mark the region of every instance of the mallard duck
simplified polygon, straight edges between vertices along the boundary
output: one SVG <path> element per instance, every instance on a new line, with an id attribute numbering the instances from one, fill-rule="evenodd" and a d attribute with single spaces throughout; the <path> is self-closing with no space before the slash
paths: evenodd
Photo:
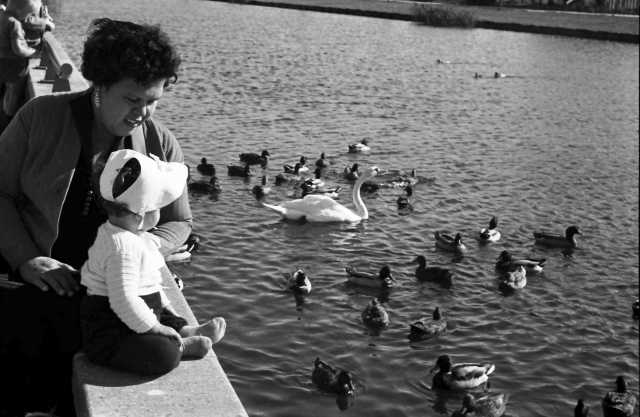
<path id="1" fill-rule="evenodd" d="M 303 182 L 301 185 L 302 193 L 302 197 L 311 194 L 318 194 L 327 196 L 333 198 L 338 198 L 340 189 L 343 187 L 339 186 L 332 187 L 322 186 L 323 187 L 315 186 L 307 182 Z"/>
<path id="2" fill-rule="evenodd" d="M 346 266 L 345 270 L 348 276 L 348 281 L 355 284 L 368 287 L 377 288 L 389 288 L 393 287 L 395 279 L 392 277 L 390 269 L 388 265 L 384 265 L 378 273 L 374 273 L 357 271 L 354 267 Z"/>
<path id="3" fill-rule="evenodd" d="M 423 281 L 432 281 L 437 282 L 442 285 L 448 287 L 452 285 L 453 274 L 449 269 L 438 267 L 426 267 L 427 263 L 426 258 L 422 255 L 418 255 L 412 262 L 419 264 L 415 271 L 416 278 Z"/>
<path id="4" fill-rule="evenodd" d="M 202 159 L 201 157 L 201 163 L 197 165 L 197 170 L 203 175 L 211 176 L 215 176 L 215 168 L 213 164 L 207 162 L 207 159 L 203 157 Z"/>
<path id="5" fill-rule="evenodd" d="M 287 279 L 287 285 L 289 289 L 296 293 L 301 294 L 309 294 L 312 288 L 311 283 L 308 277 L 302 269 L 299 269 L 292 273 L 285 274 L 285 278 Z"/>
<path id="6" fill-rule="evenodd" d="M 636 398 L 632 393 L 628 391 L 626 382 L 623 376 L 618 376 L 616 380 L 616 390 L 608 392 L 604 397 L 602 401 L 602 409 L 604 417 L 630 417 L 633 415 L 636 403 Z"/>
<path id="7" fill-rule="evenodd" d="M 405 195 L 402 195 L 398 197 L 396 202 L 397 202 L 398 209 L 405 210 L 413 210 L 413 207 L 410 201 L 410 197 L 412 196 L 413 190 L 412 186 L 411 185 L 407 185 L 404 190 L 405 190 Z"/>
<path id="8" fill-rule="evenodd" d="M 441 314 L 438 307 L 436 307 L 433 312 L 431 318 L 421 318 L 410 325 L 409 339 L 413 341 L 423 340 L 441 333 L 447 329 L 447 321 L 441 317 Z"/>
<path id="9" fill-rule="evenodd" d="M 501 233 L 497 229 L 498 221 L 497 223 L 497 219 L 494 215 L 490 220 L 488 228 L 484 228 L 480 230 L 479 237 L 480 242 L 495 242 L 499 241 L 501 237 Z"/>
<path id="10" fill-rule="evenodd" d="M 416 185 L 419 181 L 418 177 L 417 177 L 415 168 L 411 170 L 410 174 L 403 173 L 389 181 L 388 186 L 392 188 L 403 188 L 408 186 L 412 186 Z"/>
<path id="11" fill-rule="evenodd" d="M 543 232 L 534 232 L 535 243 L 541 245 L 552 247 L 563 248 L 577 248 L 577 242 L 575 236 L 577 234 L 581 234 L 577 226 L 571 226 L 566 229 L 564 236 L 560 235 Z"/>
<path id="12" fill-rule="evenodd" d="M 547 259 L 541 258 L 535 258 L 513 259 L 513 256 L 507 251 L 505 250 L 500 253 L 495 267 L 497 271 L 504 272 L 511 270 L 514 267 L 521 265 L 525 267 L 527 273 L 539 273 L 543 271 L 543 266 Z"/>
<path id="13" fill-rule="evenodd" d="M 589 408 L 586 404 L 585 406 L 583 399 L 579 399 L 574 409 L 574 417 L 588 417 L 589 412 Z"/>
<path id="14" fill-rule="evenodd" d="M 381 304 L 378 299 L 374 297 L 367 305 L 361 315 L 364 324 L 371 327 L 377 328 L 386 327 L 389 323 L 389 317 L 387 312 Z"/>
<path id="15" fill-rule="evenodd" d="M 486 383 L 490 374 L 495 370 L 495 366 L 492 364 L 464 363 L 452 365 L 448 355 L 441 355 L 437 360 L 435 365 L 431 370 L 431 374 L 438 368 L 438 372 L 433 377 L 433 389 L 466 390 L 470 390 L 478 387 Z"/>
<path id="16" fill-rule="evenodd" d="M 359 167 L 358 163 L 354 163 L 351 167 L 345 167 L 344 172 L 344 178 L 350 181 L 354 181 L 358 178 L 359 174 L 359 170 L 358 172 Z"/>
<path id="17" fill-rule="evenodd" d="M 283 218 L 296 221 L 305 220 L 311 222 L 357 222 L 368 219 L 369 215 L 368 211 L 362 200 L 360 193 L 360 188 L 363 182 L 367 179 L 375 176 L 378 172 L 378 167 L 372 167 L 355 182 L 352 192 L 352 199 L 355 207 L 355 211 L 347 208 L 330 197 L 324 195 L 312 194 L 308 195 L 303 198 L 284 202 L 279 205 L 274 205 L 263 203 L 263 206 L 279 213 Z"/>
<path id="18" fill-rule="evenodd" d="M 506 271 L 504 274 L 503 280 L 501 281 L 501 285 L 514 290 L 521 289 L 525 287 L 527 283 L 526 274 L 526 268 L 522 265 L 514 266 L 513 269 Z"/>
<path id="19" fill-rule="evenodd" d="M 188 182 L 187 186 L 188 190 L 194 193 L 201 194 L 216 194 L 221 192 L 221 187 L 219 183 L 218 178 L 214 175 L 207 181 L 192 181 Z"/>
<path id="20" fill-rule="evenodd" d="M 260 200 L 262 199 L 271 192 L 271 188 L 267 184 L 267 180 L 268 176 L 264 175 L 261 179 L 261 183 L 260 185 L 256 185 L 252 188 L 252 192 L 256 198 L 256 199 Z"/>
<path id="21" fill-rule="evenodd" d="M 329 167 L 330 165 L 329 160 L 328 162 L 325 158 L 325 154 L 326 153 L 322 152 L 319 159 L 317 161 L 316 159 L 315 166 L 318 168 L 323 169 Z"/>
<path id="22" fill-rule="evenodd" d="M 348 152 L 351 153 L 355 153 L 366 152 L 370 151 L 370 147 L 368 145 L 368 139 L 364 138 L 366 139 L 362 139 L 359 143 L 353 144 L 349 144 L 348 147 Z"/>
<path id="23" fill-rule="evenodd" d="M 245 177 L 245 178 L 253 175 L 251 171 L 250 165 L 239 166 L 235 165 L 229 165 L 228 168 L 228 175 L 231 176 Z"/>
<path id="24" fill-rule="evenodd" d="M 454 238 L 448 234 L 442 232 L 436 231 L 434 234 L 436 247 L 444 250 L 461 254 L 465 253 L 467 250 L 466 246 L 463 244 L 460 233 L 457 233 Z"/>
<path id="25" fill-rule="evenodd" d="M 184 243 L 165 256 L 165 262 L 179 262 L 188 261 L 191 257 L 192 252 L 197 251 L 200 246 L 200 238 L 198 235 L 192 233 L 188 237 Z"/>
<path id="26" fill-rule="evenodd" d="M 305 156 L 301 156 L 299 162 L 295 163 L 294 165 L 290 165 L 286 164 L 283 166 L 284 170 L 284 173 L 297 175 L 302 173 L 306 173 L 309 172 L 309 168 L 310 167 L 306 166 L 307 159 Z"/>
<path id="27" fill-rule="evenodd" d="M 348 371 L 342 370 L 338 371 L 325 362 L 316 357 L 314 364 L 314 369 L 312 373 L 312 381 L 320 390 L 341 395 L 351 395 L 355 392 L 351 375 Z"/>
<path id="28" fill-rule="evenodd" d="M 462 401 L 462 407 L 451 415 L 454 417 L 502 417 L 506 410 L 507 395 L 500 393 L 492 393 L 476 398 L 471 394 L 467 392 Z"/>
<path id="29" fill-rule="evenodd" d="M 632 305 L 632 310 L 633 318 L 637 319 L 640 318 L 640 300 L 636 299 L 634 303 Z"/>
<path id="30" fill-rule="evenodd" d="M 253 153 L 239 153 L 239 160 L 247 165 L 260 165 L 264 168 L 267 165 L 270 154 L 268 150 L 262 150 L 261 154 Z"/>

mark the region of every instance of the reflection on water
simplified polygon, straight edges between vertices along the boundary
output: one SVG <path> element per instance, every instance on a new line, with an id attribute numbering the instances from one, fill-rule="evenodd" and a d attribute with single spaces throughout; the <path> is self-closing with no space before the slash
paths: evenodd
<path id="1" fill-rule="evenodd" d="M 271 155 L 267 171 L 271 178 L 303 154 L 312 162 L 324 151 L 330 163 L 327 181 L 343 187 L 340 200 L 348 206 L 350 185 L 342 176 L 344 168 L 356 162 L 363 168 L 374 164 L 389 172 L 416 172 L 424 180 L 413 186 L 412 213 L 399 213 L 396 201 L 402 190 L 387 187 L 363 196 L 371 218 L 358 225 L 287 224 L 257 202 L 250 191 L 260 180 L 260 174 L 247 180 L 219 175 L 222 191 L 215 199 L 194 194 L 191 200 L 196 232 L 203 238 L 190 263 L 173 267 L 186 283 L 185 293 L 200 320 L 212 310 L 228 319 L 227 335 L 215 350 L 250 416 L 436 416 L 459 409 L 461 397 L 443 399 L 430 389 L 429 369 L 440 354 L 449 354 L 455 362 L 495 362 L 490 390 L 510 393 L 507 414 L 520 417 L 570 415 L 577 398 L 583 397 L 597 417 L 599 400 L 613 385 L 616 375 L 625 374 L 631 388 L 638 393 L 638 322 L 631 318 L 631 303 L 638 295 L 638 47 L 628 44 L 486 30 L 438 29 L 402 22 L 202 1 L 141 0 L 137 1 L 66 0 L 57 22 L 57 35 L 77 63 L 89 19 L 103 15 L 161 24 L 178 44 L 184 63 L 179 82 L 168 91 L 155 113 L 180 139 L 187 163 L 194 167 L 204 155 L 223 173 L 226 165 L 237 164 L 238 153 L 268 149 Z M 345 410 L 334 396 L 320 394 L 309 378 L 317 355 L 352 372 L 357 383 L 357 399 Z M 530 276 L 526 287 L 504 297 L 493 265 L 503 249 L 520 256 L 548 258 L 543 273 Z M 351 263 L 373 271 L 388 263 L 398 283 L 387 295 L 349 285 L 343 268 Z M 408 343 L 408 323 L 438 307 L 458 326 L 424 342 Z M 584 232 L 574 253 L 534 246 L 532 231 L 544 229 L 559 232 L 574 223 Z M 371 297 L 380 295 L 392 323 L 378 335 L 368 334 L 360 319 L 361 310 Z M 414 278 L 416 255 L 455 272 L 450 289 Z M 300 301 L 282 288 L 280 277 L 300 266 L 313 281 L 313 291 Z M 461 231 L 469 250 L 462 258 L 435 249 L 433 236 L 435 230 Z M 500 217 L 501 241 L 481 246 L 473 238 L 493 215 Z M 370 153 L 349 154 L 347 145 L 369 137 Z M 266 201 L 276 203 L 287 199 L 288 188 L 274 186 Z M 495 71 L 514 77 L 490 79 Z M 453 64 L 436 64 L 439 58 Z"/>

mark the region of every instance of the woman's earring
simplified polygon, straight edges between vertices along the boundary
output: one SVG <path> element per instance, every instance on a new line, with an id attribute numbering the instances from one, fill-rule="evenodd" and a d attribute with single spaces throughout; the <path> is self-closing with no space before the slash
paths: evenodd
<path id="1" fill-rule="evenodd" d="M 98 109 L 101 107 L 101 90 L 100 88 L 96 88 L 94 92 L 94 96 L 93 96 L 95 108 Z"/>

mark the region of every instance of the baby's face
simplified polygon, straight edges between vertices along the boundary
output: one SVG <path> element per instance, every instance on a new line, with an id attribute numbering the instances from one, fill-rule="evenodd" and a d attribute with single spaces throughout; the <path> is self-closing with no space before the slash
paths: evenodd
<path id="1" fill-rule="evenodd" d="M 7 10 L 14 12 L 18 19 L 23 20 L 29 15 L 32 14 L 39 16 L 39 13 L 42 6 L 41 0 L 9 0 L 7 6 Z"/>

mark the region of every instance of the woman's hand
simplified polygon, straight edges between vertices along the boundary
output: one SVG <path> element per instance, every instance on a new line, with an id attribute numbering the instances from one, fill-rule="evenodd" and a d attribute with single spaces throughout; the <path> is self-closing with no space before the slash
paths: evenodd
<path id="1" fill-rule="evenodd" d="M 167 337 L 176 342 L 180 347 L 180 351 L 184 350 L 183 349 L 183 343 L 182 338 L 178 332 L 174 329 L 168 326 L 159 323 L 156 324 L 147 332 L 151 334 L 155 334 Z"/>
<path id="2" fill-rule="evenodd" d="M 30 259 L 19 266 L 19 272 L 23 280 L 39 288 L 43 291 L 48 291 L 49 287 L 59 295 L 73 296 L 80 287 L 78 277 L 79 273 L 76 269 L 69 265 L 58 261 L 49 257 L 41 256 Z"/>

